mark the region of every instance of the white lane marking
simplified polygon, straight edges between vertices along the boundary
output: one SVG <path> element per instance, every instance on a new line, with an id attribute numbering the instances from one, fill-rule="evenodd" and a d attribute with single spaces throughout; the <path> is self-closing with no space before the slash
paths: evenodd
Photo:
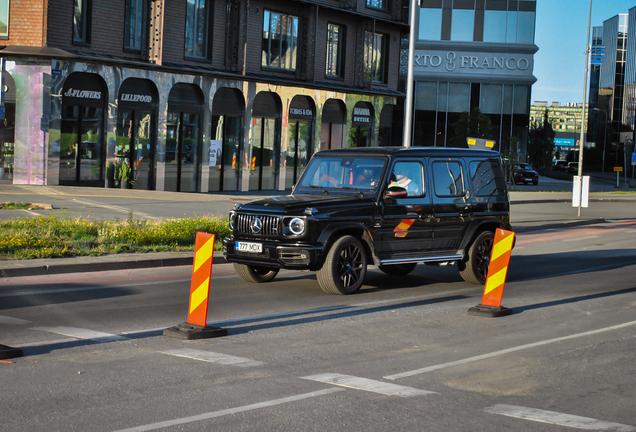
<path id="1" fill-rule="evenodd" d="M 39 327 L 31 328 L 31 330 L 36 330 L 59 334 L 79 339 L 85 339 L 97 342 L 107 342 L 123 340 L 128 340 L 128 338 L 122 336 L 85 329 L 79 328 L 58 326 L 60 327 Z"/>
<path id="2" fill-rule="evenodd" d="M 30 210 L 25 209 L 21 210 L 33 216 L 40 217 L 44 216 L 42 215 L 37 213 Z"/>
<path id="3" fill-rule="evenodd" d="M 206 351 L 191 349 L 181 349 L 179 350 L 170 350 L 164 351 L 161 353 L 175 356 L 208 362 L 241 367 L 248 367 L 261 366 L 265 364 L 264 362 L 254 360 L 247 358 L 239 357 L 225 354 Z"/>
<path id="4" fill-rule="evenodd" d="M 594 235 L 590 235 L 592 236 L 578 237 L 579 238 L 565 239 L 561 241 L 564 242 L 572 242 L 585 240 L 589 239 L 598 238 L 602 236 Z"/>
<path id="5" fill-rule="evenodd" d="M 90 206 L 94 206 L 112 210 L 118 212 L 126 214 L 131 214 L 131 209 L 123 207 L 114 205 L 108 205 L 93 201 L 84 199 L 80 199 L 74 198 L 73 201 Z M 160 220 L 160 217 L 156 217 L 146 213 L 138 211 L 134 211 L 134 215 L 143 217 L 147 219 Z"/>
<path id="6" fill-rule="evenodd" d="M 35 347 L 40 347 L 50 345 L 60 344 L 74 342 L 80 340 L 76 338 L 68 338 L 66 339 L 51 340 L 45 341 L 35 342 L 19 344 L 11 344 L 12 347 L 20 348 Z"/>
<path id="7" fill-rule="evenodd" d="M 358 390 L 362 390 L 381 394 L 389 396 L 410 397 L 431 394 L 436 394 L 433 392 L 379 381 L 347 375 L 332 373 L 326 373 L 302 377 L 304 379 L 316 381 L 344 387 Z"/>
<path id="8" fill-rule="evenodd" d="M 5 316 L 0 315 L 0 324 L 18 325 L 23 324 L 27 324 L 31 322 L 31 321 L 24 320 L 17 318 Z"/>
<path id="9" fill-rule="evenodd" d="M 115 432 L 134 432 L 147 431 L 190 423 L 197 421 L 201 421 L 233 414 L 245 412 L 302 400 L 329 394 L 345 390 L 337 388 L 333 388 L 324 390 L 287 397 L 253 404 L 244 406 L 206 413 L 198 415 L 160 422 L 139 426 L 127 429 L 120 430 Z"/>
<path id="10" fill-rule="evenodd" d="M 503 404 L 499 404 L 494 406 L 486 408 L 484 411 L 491 413 L 533 421 L 581 429 L 586 430 L 627 432 L 636 431 L 635 427 L 627 425 L 578 416 L 543 410 Z"/>
<path id="11" fill-rule="evenodd" d="M 393 380 L 397 379 L 426 373 L 446 368 L 465 364 L 515 352 L 527 349 L 564 341 L 593 335 L 624 328 L 636 325 L 636 321 L 633 321 L 605 328 L 561 337 L 528 344 L 510 348 L 464 359 L 446 363 L 431 366 L 404 372 L 384 377 L 384 378 Z"/>
<path id="12" fill-rule="evenodd" d="M 64 288 L 45 290 L 34 290 L 14 292 L 4 293 L 0 293 L 0 298 L 7 297 L 12 297 L 27 296 L 47 294 L 54 294 L 71 292 L 84 291 L 103 289 L 113 289 L 129 287 L 142 286 L 165 284 L 167 281 L 158 281 L 154 282 L 138 283 L 133 284 L 123 285 L 95 286 L 68 288 Z M 191 278 L 186 279 L 180 279 L 169 281 L 175 283 L 186 282 L 190 282 Z"/>

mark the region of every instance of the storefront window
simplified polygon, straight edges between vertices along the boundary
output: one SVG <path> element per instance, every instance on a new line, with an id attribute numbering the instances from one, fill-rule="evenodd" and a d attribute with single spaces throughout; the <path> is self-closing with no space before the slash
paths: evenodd
<path id="1" fill-rule="evenodd" d="M 453 112 L 457 113 L 466 112 L 470 112 L 470 84 L 466 83 L 449 83 L 448 106 L 448 112 Z"/>
<path id="2" fill-rule="evenodd" d="M 514 114 L 528 114 L 529 104 L 529 97 L 528 99 L 529 91 L 529 86 L 524 86 L 518 85 L 514 87 Z"/>
<path id="3" fill-rule="evenodd" d="M 482 113 L 487 114 L 502 114 L 502 97 L 503 85 L 499 84 L 481 84 L 480 99 L 480 109 Z"/>
<path id="4" fill-rule="evenodd" d="M 453 41 L 473 41 L 474 17 L 474 10 L 464 9 L 452 9 L 451 39 Z"/>
<path id="5" fill-rule="evenodd" d="M 419 40 L 441 40 L 442 18 L 442 8 L 424 8 L 426 7 L 420 9 L 418 36 Z"/>
<path id="6" fill-rule="evenodd" d="M 189 57 L 204 58 L 208 57 L 209 22 L 210 8 L 207 0 L 187 0 L 185 47 L 185 55 Z"/>
<path id="7" fill-rule="evenodd" d="M 415 105 L 415 110 L 424 110 L 435 111 L 437 108 L 436 104 L 437 98 L 437 82 L 416 82 Z"/>
<path id="8" fill-rule="evenodd" d="M 9 0 L 0 0 L 0 38 L 8 38 L 8 32 L 9 26 L 8 28 L 9 18 Z"/>

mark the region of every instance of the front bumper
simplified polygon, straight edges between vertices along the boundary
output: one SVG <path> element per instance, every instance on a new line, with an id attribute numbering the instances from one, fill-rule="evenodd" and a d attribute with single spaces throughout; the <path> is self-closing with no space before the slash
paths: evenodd
<path id="1" fill-rule="evenodd" d="M 231 237 L 227 237 L 223 239 L 223 254 L 227 261 L 257 266 L 262 266 L 274 268 L 295 269 L 308 269 L 313 270 L 317 268 L 322 252 L 323 248 L 310 245 L 272 242 L 264 240 L 244 240 Z M 245 241 L 251 243 L 261 243 L 263 252 L 257 253 L 238 251 L 235 244 L 240 241 Z"/>

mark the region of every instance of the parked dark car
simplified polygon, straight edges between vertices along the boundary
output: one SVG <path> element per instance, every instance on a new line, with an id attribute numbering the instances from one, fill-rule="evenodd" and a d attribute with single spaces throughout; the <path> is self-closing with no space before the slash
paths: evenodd
<path id="1" fill-rule="evenodd" d="M 223 240 L 223 253 L 241 278 L 250 282 L 270 282 L 281 269 L 309 270 L 317 272 L 318 283 L 325 292 L 336 294 L 349 294 L 361 289 L 369 263 L 376 264 L 385 274 L 400 277 L 412 272 L 418 263 L 437 265 L 456 265 L 465 281 L 482 284 L 486 279 L 495 230 L 499 228 L 510 230 L 510 205 L 499 153 L 488 150 L 438 148 L 397 148 L 385 147 L 330 150 L 315 154 L 290 195 L 263 199 L 245 204 L 238 204 L 229 214 L 231 235 Z"/>
<path id="2" fill-rule="evenodd" d="M 566 171 L 567 172 L 571 174 L 578 174 L 578 170 L 579 166 L 578 162 L 570 162 L 567 164 Z"/>
<path id="3" fill-rule="evenodd" d="M 553 171 L 566 171 L 567 165 L 568 164 L 567 161 L 563 160 L 556 160 L 552 168 Z"/>
<path id="4" fill-rule="evenodd" d="M 523 183 L 521 184 L 531 183 L 534 185 L 538 185 L 539 177 L 538 173 L 534 170 L 530 164 L 524 163 L 519 163 L 514 165 L 512 173 L 513 173 L 513 179 L 515 184 Z"/>

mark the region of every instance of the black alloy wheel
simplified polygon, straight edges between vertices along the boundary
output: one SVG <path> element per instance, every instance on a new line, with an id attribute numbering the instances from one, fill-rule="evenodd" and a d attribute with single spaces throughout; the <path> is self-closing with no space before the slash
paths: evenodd
<path id="1" fill-rule="evenodd" d="M 328 293 L 335 294 L 350 294 L 359 290 L 363 283 L 367 269 L 367 260 L 366 253 L 362 244 L 359 240 L 352 236 L 347 235 L 340 238 L 334 243 L 328 253 L 322 268 L 317 273 L 318 282 L 323 290 Z"/>
<path id="2" fill-rule="evenodd" d="M 482 231 L 477 237 L 469 249 L 468 253 L 466 258 L 458 263 L 459 270 L 463 279 L 468 282 L 478 284 L 485 284 L 488 272 L 494 239 L 494 233 L 490 231 Z"/>

